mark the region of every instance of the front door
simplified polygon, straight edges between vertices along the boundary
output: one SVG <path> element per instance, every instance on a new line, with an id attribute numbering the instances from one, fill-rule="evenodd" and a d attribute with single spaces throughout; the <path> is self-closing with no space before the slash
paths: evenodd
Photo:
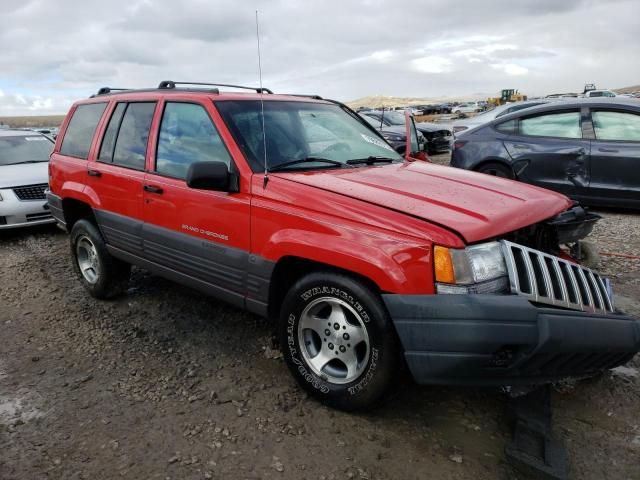
<path id="1" fill-rule="evenodd" d="M 119 102 L 112 106 L 110 118 L 95 158 L 88 162 L 87 169 L 88 178 L 87 191 L 93 198 L 95 206 L 94 210 L 98 224 L 108 244 L 112 247 L 140 256 L 142 252 L 141 230 L 142 226 L 142 206 L 144 174 L 150 128 L 156 106 L 156 102 Z"/>
<path id="2" fill-rule="evenodd" d="M 582 138 L 581 113 L 578 109 L 569 111 L 558 111 L 520 118 L 517 123 L 515 135 L 509 137 L 504 144 L 513 161 L 514 172 L 520 180 L 574 197 L 581 194 L 588 184 L 590 141 Z"/>
<path id="3" fill-rule="evenodd" d="M 620 111 L 600 109 L 594 109 L 591 113 L 591 118 L 594 129 L 595 139 L 591 141 L 591 175 L 587 202 L 600 205 L 640 207 L 640 112 Z"/>
<path id="4" fill-rule="evenodd" d="M 165 274 L 238 305 L 243 305 L 246 292 L 246 275 L 250 244 L 250 201 L 248 193 L 232 193 L 194 189 L 187 186 L 185 180 L 189 166 L 195 162 L 224 162 L 232 172 L 235 168 L 230 154 L 212 120 L 214 114 L 212 105 L 189 102 L 167 101 L 162 105 L 163 111 L 158 132 L 155 160 L 150 167 L 144 182 L 144 221 L 143 234 L 145 259 L 163 268 Z"/>

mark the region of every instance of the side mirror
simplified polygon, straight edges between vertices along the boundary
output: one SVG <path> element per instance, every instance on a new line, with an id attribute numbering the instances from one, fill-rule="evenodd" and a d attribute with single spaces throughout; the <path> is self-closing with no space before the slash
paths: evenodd
<path id="1" fill-rule="evenodd" d="M 191 164 L 187 172 L 186 179 L 187 186 L 191 188 L 198 189 L 215 191 L 234 192 L 238 192 L 238 178 L 236 174 L 230 172 L 228 167 L 225 163 L 217 161 L 209 161 L 207 162 L 196 162 Z"/>

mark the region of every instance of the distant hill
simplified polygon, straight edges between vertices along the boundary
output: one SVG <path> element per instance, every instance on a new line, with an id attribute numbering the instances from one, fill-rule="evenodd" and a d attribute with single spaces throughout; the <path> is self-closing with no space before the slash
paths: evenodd
<path id="1" fill-rule="evenodd" d="M 0 124 L 8 125 L 14 128 L 28 128 L 51 127 L 59 127 L 64 119 L 65 115 L 50 115 L 48 116 L 10 116 L 0 117 Z"/>
<path id="2" fill-rule="evenodd" d="M 640 91 L 640 85 L 637 85 L 633 86 L 621 88 L 615 89 L 613 90 L 617 93 L 632 93 Z"/>
<path id="3" fill-rule="evenodd" d="M 354 109 L 362 107 L 374 108 L 383 107 L 401 107 L 413 105 L 419 105 L 441 103 L 457 101 L 469 101 L 486 99 L 490 95 L 482 94 L 473 94 L 473 95 L 449 97 L 401 97 L 377 95 L 375 96 L 369 96 L 354 100 L 345 102 L 348 106 Z"/>

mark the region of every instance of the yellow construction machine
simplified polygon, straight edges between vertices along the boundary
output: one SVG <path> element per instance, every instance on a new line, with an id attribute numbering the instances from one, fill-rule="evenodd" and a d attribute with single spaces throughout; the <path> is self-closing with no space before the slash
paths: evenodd
<path id="1" fill-rule="evenodd" d="M 487 99 L 487 104 L 495 106 L 502 105 L 510 102 L 514 102 L 527 100 L 527 96 L 520 93 L 514 89 L 502 89 L 500 97 L 491 97 Z"/>

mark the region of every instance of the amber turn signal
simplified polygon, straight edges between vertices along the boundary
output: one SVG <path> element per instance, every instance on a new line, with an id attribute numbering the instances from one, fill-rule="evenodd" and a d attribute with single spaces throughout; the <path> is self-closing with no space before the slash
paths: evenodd
<path id="1" fill-rule="evenodd" d="M 434 257 L 435 277 L 437 282 L 455 284 L 455 276 L 452 258 L 448 248 L 436 245 L 434 248 Z"/>

